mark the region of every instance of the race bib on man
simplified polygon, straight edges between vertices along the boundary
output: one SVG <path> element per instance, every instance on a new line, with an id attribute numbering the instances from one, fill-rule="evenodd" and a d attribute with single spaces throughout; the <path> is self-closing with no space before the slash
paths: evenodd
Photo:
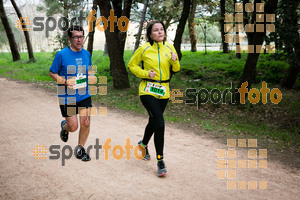
<path id="1" fill-rule="evenodd" d="M 149 82 L 147 85 L 146 89 L 145 90 L 145 91 L 150 93 L 153 94 L 161 96 L 164 96 L 166 92 L 167 87 L 166 89 L 166 87 L 161 85 L 157 85 L 153 83 Z"/>
<path id="2" fill-rule="evenodd" d="M 72 87 L 75 89 L 83 88 L 87 86 L 87 79 L 86 75 L 82 74 L 77 74 L 75 85 Z"/>

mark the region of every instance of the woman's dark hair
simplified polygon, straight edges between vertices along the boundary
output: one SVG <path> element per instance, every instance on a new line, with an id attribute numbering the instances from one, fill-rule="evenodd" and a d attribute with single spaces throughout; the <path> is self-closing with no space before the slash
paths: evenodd
<path id="1" fill-rule="evenodd" d="M 164 23 L 158 20 L 155 20 L 148 22 L 146 29 L 146 36 L 147 42 L 149 42 L 152 46 L 154 42 L 151 37 L 150 38 L 152 28 L 154 24 L 158 23 L 162 24 L 164 31 L 164 38 L 163 42 L 167 41 L 166 40 L 166 29 Z"/>
<path id="2" fill-rule="evenodd" d="M 72 31 L 82 31 L 84 36 L 84 31 L 82 27 L 77 25 L 71 25 L 67 31 L 69 37 L 70 37 L 74 36 L 72 35 Z"/>

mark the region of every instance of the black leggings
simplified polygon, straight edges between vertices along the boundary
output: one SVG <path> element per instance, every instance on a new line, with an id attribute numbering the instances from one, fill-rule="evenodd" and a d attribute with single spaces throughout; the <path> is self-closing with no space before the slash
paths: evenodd
<path id="1" fill-rule="evenodd" d="M 157 159 L 159 154 L 162 158 L 163 157 L 164 137 L 164 132 L 165 126 L 164 122 L 163 113 L 165 109 L 169 99 L 158 99 L 150 95 L 141 95 L 140 98 L 142 103 L 147 110 L 149 115 L 149 120 L 147 126 L 146 125 L 144 136 L 142 142 L 146 146 L 154 133 L 154 141 L 157 157 Z"/>

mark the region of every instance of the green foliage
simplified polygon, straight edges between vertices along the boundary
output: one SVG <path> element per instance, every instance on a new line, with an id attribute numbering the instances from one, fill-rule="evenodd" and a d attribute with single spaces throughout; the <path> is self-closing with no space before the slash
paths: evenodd
<path id="1" fill-rule="evenodd" d="M 59 0 L 43 0 L 45 4 L 45 8 L 44 6 L 38 6 L 37 9 L 39 11 L 45 11 L 47 16 L 49 17 L 57 14 L 65 17 L 68 18 L 69 22 L 69 27 L 71 24 L 71 20 L 76 17 L 82 16 L 83 17 L 88 15 L 91 9 L 87 7 L 87 2 L 84 0 L 63 0 L 65 1 Z M 54 55 L 60 50 L 68 45 L 68 37 L 66 33 L 61 34 L 59 31 L 54 39 L 55 44 L 59 44 L 57 45 L 59 46 L 54 49 L 53 54 Z M 72 23 L 75 25 L 79 25 L 78 20 L 77 20 Z"/>
<path id="2" fill-rule="evenodd" d="M 58 44 L 58 47 L 54 48 L 52 52 L 53 59 L 55 57 L 56 53 L 65 47 L 66 46 L 64 45 L 69 43 L 67 34 L 63 33 L 62 35 L 60 32 L 57 32 L 57 35 L 54 37 L 54 41 L 53 39 L 54 44 Z"/>
<path id="3" fill-rule="evenodd" d="M 0 44 L 1 46 L 7 44 L 8 42 L 8 41 L 5 31 L 3 24 L 4 23 L 0 23 Z"/>
<path id="4" fill-rule="evenodd" d="M 49 69 L 53 60 L 52 56 L 51 58 L 51 53 L 46 53 L 42 52 L 44 53 L 35 53 L 36 62 L 34 63 L 30 62 L 29 60 L 24 59 L 16 62 L 12 62 L 11 59 L 11 54 L 9 53 L 1 53 L 0 60 L 0 75 L 3 76 L 9 77 L 15 79 L 28 81 L 32 82 L 49 81 L 53 80 L 49 77 Z M 22 58 L 26 58 L 28 59 L 28 55 L 25 51 L 24 53 L 20 53 Z"/>
<path id="5" fill-rule="evenodd" d="M 210 52 L 206 55 L 202 52 L 189 53 L 185 52 L 183 59 L 181 61 L 181 71 L 182 75 L 186 78 L 192 79 L 196 79 L 200 78 L 204 82 L 211 81 L 215 83 L 222 83 L 227 80 L 228 81 L 234 81 L 239 79 L 242 72 L 246 57 L 244 54 L 241 60 L 235 59 L 235 55 L 233 52 L 230 54 L 223 54 L 220 52 L 215 52 L 207 51 Z"/>
<path id="6" fill-rule="evenodd" d="M 219 0 L 218 1 L 214 0 L 208 0 L 202 1 L 204 0 L 198 0 L 198 3 L 196 11 L 196 18 L 201 19 L 202 19 L 206 18 L 210 23 L 217 22 L 219 19 L 220 8 L 219 7 Z"/>
<path id="7" fill-rule="evenodd" d="M 189 86 L 191 80 L 199 79 L 198 84 L 206 83 L 206 85 L 227 84 L 230 82 L 237 82 L 241 76 L 246 59 L 246 54 L 242 54 L 241 59 L 236 59 L 234 51 L 229 54 L 223 54 L 218 51 L 213 52 L 209 50 L 207 55 L 204 55 L 204 52 L 190 52 L 184 51 L 183 58 L 180 62 L 181 64 L 181 69 L 179 73 L 174 76 L 176 77 L 180 77 L 181 81 L 185 82 Z M 30 76 L 35 77 L 35 68 L 49 68 L 55 55 L 51 53 L 37 53 L 37 63 L 33 64 L 24 61 L 16 62 L 11 62 L 11 55 L 8 53 L 1 53 L 1 70 L 0 74 L 4 76 L 5 72 L 9 72 L 8 75 L 18 79 L 22 79 L 22 73 L 20 74 L 15 73 L 18 69 L 22 69 L 28 65 L 33 70 L 31 74 L 29 69 Z M 264 55 L 262 54 L 258 62 L 257 69 L 257 82 L 265 81 L 272 84 L 278 84 L 283 77 L 284 73 L 289 67 L 286 61 L 273 60 L 271 55 Z M 103 51 L 94 51 L 92 60 L 94 65 L 97 65 L 97 74 L 103 76 L 108 76 L 108 80 L 112 82 L 110 71 L 109 58 L 108 56 L 102 56 Z M 131 56 L 131 51 L 125 51 L 124 56 L 125 64 L 127 64 Z M 129 71 L 129 76 L 131 81 L 138 83 L 139 79 L 135 77 Z M 28 54 L 22 53 L 22 57 L 26 58 Z"/>
<path id="8" fill-rule="evenodd" d="M 207 30 L 207 42 L 210 43 L 221 43 L 221 34 L 219 30 L 219 27 L 215 25 L 211 25 L 213 26 L 209 26 Z M 204 35 L 202 32 L 199 36 L 203 42 L 204 36 Z"/>
<path id="9" fill-rule="evenodd" d="M 235 53 L 234 51 L 229 54 L 223 54 L 217 51 L 213 52 L 209 51 L 208 55 L 204 55 L 203 52 L 189 53 L 185 52 L 183 59 L 181 61 L 181 73 L 184 77 L 192 79 L 197 79 L 199 78 L 206 81 L 212 81 L 215 83 L 221 83 L 225 80 L 229 81 L 234 82 L 238 81 L 242 74 L 245 62 L 246 62 L 247 54 L 242 54 L 241 59 L 236 59 Z M 266 81 L 266 82 L 274 84 L 279 84 L 283 77 L 285 72 L 289 67 L 287 61 L 274 60 L 270 54 L 263 55 L 262 54 L 257 65 L 257 77 L 256 82 Z"/>
<path id="10" fill-rule="evenodd" d="M 279 84 L 280 82 L 284 77 L 285 73 L 289 66 L 288 66 L 286 62 L 280 61 L 275 60 L 271 59 L 272 57 L 268 55 L 261 55 L 259 61 L 257 68 L 258 73 L 256 78 L 257 82 L 260 82 L 265 81 L 270 83 Z"/>
<path id="11" fill-rule="evenodd" d="M 275 41 L 277 45 L 276 46 L 276 50 L 281 52 L 277 52 L 277 57 L 283 56 L 289 59 L 289 62 L 294 62 L 295 56 L 295 46 L 298 42 L 299 45 L 299 31 L 298 33 L 299 26 L 298 26 L 300 18 L 300 11 L 299 13 L 300 6 L 300 2 L 297 0 L 282 0 L 284 1 L 279 1 L 277 10 L 276 11 L 277 18 L 275 24 L 276 28 L 276 32 L 269 35 L 266 39 L 268 41 Z"/>
<path id="12" fill-rule="evenodd" d="M 85 0 L 68 0 L 64 1 L 60 0 L 44 0 L 45 6 L 46 7 L 40 6 L 38 6 L 37 9 L 38 11 L 45 10 L 48 17 L 52 16 L 56 14 L 62 14 L 65 10 L 68 14 L 70 10 L 70 14 L 71 13 L 78 9 L 84 1 Z M 66 3 L 64 6 L 64 2 Z"/>
<path id="13" fill-rule="evenodd" d="M 210 21 L 206 19 L 196 19 L 195 17 L 195 23 L 196 23 L 195 27 L 195 31 L 197 39 L 197 43 L 203 43 L 205 42 L 204 31 L 206 31 L 206 43 L 221 43 L 221 34 L 217 23 L 210 23 Z M 183 43 L 190 43 L 189 32 L 188 28 L 188 24 L 186 24 L 182 39 Z M 204 26 L 206 26 L 206 29 L 204 29 Z"/>
<path id="14" fill-rule="evenodd" d="M 147 12 L 145 17 L 145 21 L 152 20 L 160 20 L 165 22 L 167 28 L 170 24 L 176 23 L 178 22 L 181 15 L 183 5 L 181 1 L 179 0 L 174 1 L 170 0 L 150 0 L 148 6 Z M 140 1 L 135 1 L 135 4 L 133 4 L 133 9 L 131 12 L 131 20 L 138 22 L 140 21 L 140 15 L 141 11 L 139 9 L 138 4 L 138 2 L 140 6 L 144 1 L 142 0 L 138 0 Z"/>
<path id="15" fill-rule="evenodd" d="M 16 28 L 14 22 L 13 24 L 9 17 L 8 19 L 7 17 L 8 20 L 13 33 L 14 33 L 14 36 L 17 44 L 18 44 L 22 43 L 23 35 L 20 30 Z M 2 21 L 0 24 L 0 46 L 8 45 L 9 44 L 5 30 Z"/>

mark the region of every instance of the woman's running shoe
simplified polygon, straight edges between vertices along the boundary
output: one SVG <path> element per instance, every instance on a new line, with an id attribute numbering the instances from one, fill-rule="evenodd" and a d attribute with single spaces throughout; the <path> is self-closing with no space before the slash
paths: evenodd
<path id="1" fill-rule="evenodd" d="M 160 177 L 165 176 L 167 174 L 167 170 L 166 170 L 164 161 L 163 160 L 159 160 L 157 163 L 158 170 L 157 175 Z"/>
<path id="2" fill-rule="evenodd" d="M 151 158 L 148 150 L 148 146 L 144 146 L 144 144 L 142 144 L 142 140 L 138 142 L 138 146 L 139 145 L 143 148 L 145 149 L 145 155 L 143 159 L 144 160 L 150 160 Z"/>

